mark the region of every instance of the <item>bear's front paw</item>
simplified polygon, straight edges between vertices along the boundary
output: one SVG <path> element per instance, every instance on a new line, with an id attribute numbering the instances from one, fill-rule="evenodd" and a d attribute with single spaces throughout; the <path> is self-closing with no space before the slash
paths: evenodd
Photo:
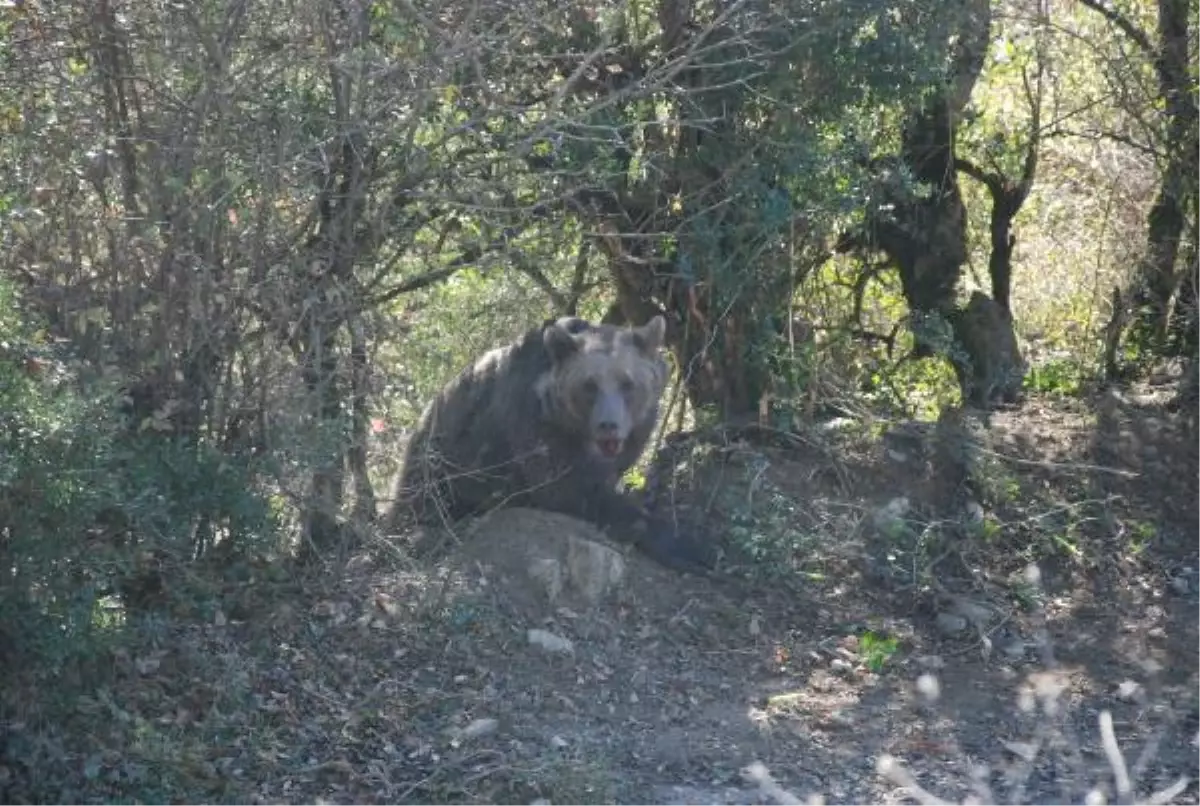
<path id="1" fill-rule="evenodd" d="M 649 557 L 664 566 L 678 571 L 700 575 L 706 575 L 716 565 L 716 554 L 711 544 L 679 531 L 670 523 L 661 519 L 652 519 L 639 523 L 635 531 L 639 548 Z"/>

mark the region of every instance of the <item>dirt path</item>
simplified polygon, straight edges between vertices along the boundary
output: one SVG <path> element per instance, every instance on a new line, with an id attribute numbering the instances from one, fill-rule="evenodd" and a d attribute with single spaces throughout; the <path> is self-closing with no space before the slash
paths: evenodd
<path id="1" fill-rule="evenodd" d="M 1192 782 L 1170 802 L 1197 800 L 1197 590 L 1197 452 L 1172 420 L 1129 399 L 1089 406 L 1035 406 L 993 420 L 987 450 L 1006 455 L 984 503 L 997 528 L 973 539 L 939 526 L 949 510 L 921 448 L 910 441 L 853 439 L 788 451 L 731 443 L 708 455 L 684 499 L 712 507 L 701 514 L 743 552 L 715 579 L 680 577 L 630 554 L 598 602 L 561 591 L 552 603 L 536 557 L 559 556 L 572 527 L 547 519 L 512 517 L 485 531 L 437 568 L 403 566 L 383 544 L 339 571 L 285 585 L 255 580 L 228 595 L 222 610 L 202 624 L 175 625 L 138 654 L 117 653 L 103 685 L 79 703 L 74 717 L 52 728 L 25 724 L 8 742 L 44 742 L 45 766 L 61 774 L 58 802 L 139 798 L 248 802 L 769 803 L 782 797 L 745 771 L 760 762 L 777 786 L 804 800 L 855 803 L 913 802 L 875 768 L 880 755 L 891 754 L 940 797 L 962 802 L 976 778 L 991 787 L 990 802 L 1081 802 L 1094 786 L 1116 797 L 1097 722 L 1106 709 L 1143 796 L 1188 775 Z M 791 559 L 774 578 L 735 560 L 756 550 Z M 1042 571 L 1039 591 L 1019 582 L 1031 558 Z M 10 763 L 0 776 L 19 797 L 23 770 Z M 905 529 L 891 532 L 878 513 L 902 511 Z M 945 533 L 926 572 L 931 533 Z M 530 629 L 550 634 L 550 646 L 531 644 Z"/>

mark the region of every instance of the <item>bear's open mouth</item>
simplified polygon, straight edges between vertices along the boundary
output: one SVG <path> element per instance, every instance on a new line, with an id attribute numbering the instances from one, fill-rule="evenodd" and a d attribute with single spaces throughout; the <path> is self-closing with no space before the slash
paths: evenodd
<path id="1" fill-rule="evenodd" d="M 606 437 L 608 438 L 600 438 L 596 439 L 596 445 L 600 453 L 605 456 L 611 458 L 617 456 L 620 452 L 622 445 L 622 441 L 618 438 Z"/>

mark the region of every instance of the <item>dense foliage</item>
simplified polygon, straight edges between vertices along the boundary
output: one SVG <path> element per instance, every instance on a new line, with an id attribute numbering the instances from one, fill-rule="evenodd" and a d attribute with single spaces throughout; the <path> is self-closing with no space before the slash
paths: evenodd
<path id="1" fill-rule="evenodd" d="M 395 464 L 397 441 L 431 393 L 473 355 L 548 317 L 569 313 L 635 323 L 663 311 L 683 395 L 699 417 L 766 417 L 784 425 L 859 401 L 923 413 L 987 383 L 1068 392 L 1101 373 L 1140 368 L 1170 353 L 1196 359 L 1196 4 L 988 0 L 789 0 L 582 2 L 368 2 L 364 0 L 212 0 L 200 3 L 73 0 L 0 6 L 0 525 L 4 606 L 40 619 L 4 618 L 34 638 L 92 630 L 107 595 L 133 605 L 146 589 L 173 588 L 201 560 L 224 566 L 281 549 L 324 558 L 368 530 Z M 981 336 L 964 304 L 979 290 L 1001 313 Z M 1026 355 L 996 370 L 989 346 L 1016 333 Z"/>

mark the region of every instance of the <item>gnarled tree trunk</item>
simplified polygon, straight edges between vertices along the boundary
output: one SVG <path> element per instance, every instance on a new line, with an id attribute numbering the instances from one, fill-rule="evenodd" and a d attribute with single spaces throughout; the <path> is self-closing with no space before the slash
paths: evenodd
<path id="1" fill-rule="evenodd" d="M 1160 152 L 1163 157 L 1161 183 L 1147 218 L 1147 247 L 1129 295 L 1132 315 L 1128 317 L 1131 337 L 1137 345 L 1153 354 L 1161 354 L 1166 346 L 1172 301 L 1186 275 L 1179 270 L 1181 242 L 1199 192 L 1197 175 L 1200 170 L 1198 127 L 1200 123 L 1189 47 L 1195 15 L 1193 4 L 1187 0 L 1158 0 L 1157 41 L 1115 7 L 1100 0 L 1080 0 L 1083 4 L 1100 14 L 1122 32 L 1132 45 L 1153 61 L 1157 76 L 1159 100 L 1162 104 L 1165 132 Z M 1126 311 L 1115 311 L 1113 321 L 1118 323 Z M 1193 271 L 1195 266 L 1188 266 L 1184 271 Z"/>
<path id="2" fill-rule="evenodd" d="M 678 366 L 688 401 L 695 408 L 713 408 L 722 421 L 738 421 L 756 412 L 768 381 L 764 366 L 751 359 L 752 349 L 761 335 L 755 324 L 777 313 L 766 300 L 774 301 L 775 308 L 784 307 L 792 289 L 760 289 L 737 295 L 723 305 L 715 297 L 721 287 L 717 280 L 701 283 L 687 280 L 674 264 L 665 264 L 659 271 L 648 267 L 648 261 L 630 252 L 646 241 L 629 232 L 627 237 L 613 235 L 603 240 L 617 292 L 617 302 L 606 315 L 605 322 L 642 324 L 657 314 L 666 312 L 668 324 L 666 342 Z"/>
<path id="3" fill-rule="evenodd" d="M 915 351 L 918 356 L 945 355 L 953 364 L 966 402 L 980 406 L 1017 398 L 1024 373 L 1009 308 L 1012 245 L 1011 222 L 1028 192 L 1036 156 L 1036 142 L 1032 144 L 1024 182 L 1011 187 L 999 177 L 977 177 L 989 184 L 993 196 L 991 276 L 994 300 L 977 291 L 963 310 L 956 307 L 956 290 L 967 255 L 966 230 L 967 213 L 956 174 L 965 165 L 955 155 L 955 129 L 983 66 L 990 30 L 991 12 L 988 0 L 966 0 L 947 9 L 954 31 L 953 66 L 948 83 L 909 114 L 897 156 L 879 164 L 889 175 L 880 178 L 885 190 L 881 204 L 868 211 L 865 231 L 844 239 L 840 248 L 859 251 L 882 250 L 897 269 L 914 324 Z M 921 324 L 930 315 L 950 323 L 954 343 L 948 344 L 938 336 L 938 328 Z M 903 173 L 913 178 L 910 185 L 900 178 Z"/>

